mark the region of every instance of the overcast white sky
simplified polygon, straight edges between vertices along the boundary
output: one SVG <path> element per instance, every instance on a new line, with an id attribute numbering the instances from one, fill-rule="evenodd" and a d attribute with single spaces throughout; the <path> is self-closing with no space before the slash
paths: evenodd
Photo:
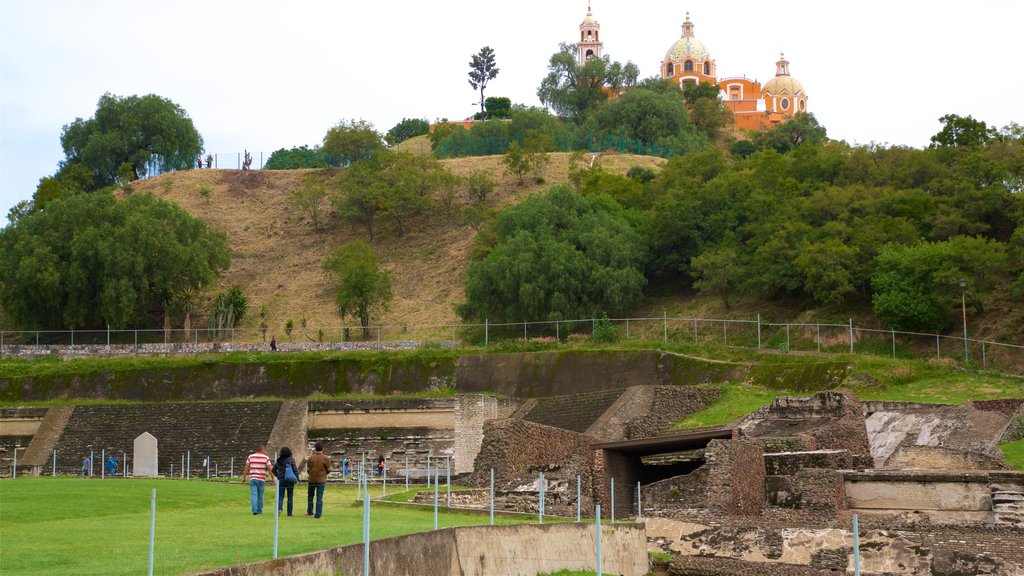
<path id="1" fill-rule="evenodd" d="M 265 156 L 277 148 L 319 144 L 328 128 L 343 118 L 364 118 L 384 132 L 404 117 L 463 118 L 473 113 L 477 95 L 467 83 L 468 58 L 486 44 L 495 50 L 500 73 L 485 94 L 510 97 L 514 103 L 539 105 L 535 91 L 559 42 L 575 40 L 587 0 L 450 1 L 254 1 L 0 0 L 0 226 L 10 206 L 31 196 L 40 177 L 52 174 L 63 157 L 59 140 L 62 126 L 79 117 L 90 118 L 103 92 L 126 95 L 154 93 L 172 100 L 189 112 L 210 153 L 233 154 L 245 148 Z M 632 1 L 593 0 L 607 54 L 616 60 L 636 62 L 643 78 L 655 74 L 666 51 L 677 39 L 687 10 L 696 26 L 695 33 L 716 60 L 720 76 L 744 75 L 764 81 L 773 76 L 780 49 L 786 52 L 793 76 L 805 84 L 810 108 L 832 137 L 858 143 L 878 142 L 923 147 L 939 128 L 938 118 L 945 113 L 968 114 L 999 127 L 1024 120 L 1024 70 L 1019 26 L 1024 20 L 1024 1 L 795 1 L 773 4 L 749 0 Z"/>

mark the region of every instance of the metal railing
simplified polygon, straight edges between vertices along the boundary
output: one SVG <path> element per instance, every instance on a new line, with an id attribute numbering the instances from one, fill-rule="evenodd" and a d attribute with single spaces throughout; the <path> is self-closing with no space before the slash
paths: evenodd
<path id="1" fill-rule="evenodd" d="M 903 358 L 935 359 L 956 362 L 972 367 L 1024 374 L 1024 346 L 969 337 L 857 327 L 851 319 L 846 323 L 768 322 L 761 319 L 726 319 L 671 317 L 665 314 L 660 317 L 608 319 L 615 340 L 641 342 L 659 341 L 668 344 L 718 345 L 753 350 L 771 350 L 782 353 L 861 353 Z M 400 324 L 336 327 L 329 334 L 320 327 L 313 338 L 308 331 L 283 336 L 278 332 L 277 346 L 281 350 L 323 349 L 356 349 L 388 344 L 404 348 L 413 348 L 428 342 L 455 345 L 461 343 L 488 345 L 498 340 L 569 341 L 592 338 L 606 320 L 591 318 L 574 320 L 432 324 Z M 0 354 L 69 352 L 79 354 L 130 353 L 172 353 L 213 350 L 267 350 L 266 335 L 250 331 L 244 335 L 234 329 L 196 329 L 190 330 L 132 329 L 128 330 L 60 330 L 0 331 Z"/>

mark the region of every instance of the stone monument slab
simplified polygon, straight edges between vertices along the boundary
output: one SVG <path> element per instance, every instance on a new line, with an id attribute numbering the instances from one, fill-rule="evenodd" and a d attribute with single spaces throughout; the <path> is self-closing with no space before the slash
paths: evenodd
<path id="1" fill-rule="evenodd" d="M 152 434 L 145 432 L 134 439 L 133 465 L 133 477 L 150 477 L 158 475 L 158 441 Z"/>

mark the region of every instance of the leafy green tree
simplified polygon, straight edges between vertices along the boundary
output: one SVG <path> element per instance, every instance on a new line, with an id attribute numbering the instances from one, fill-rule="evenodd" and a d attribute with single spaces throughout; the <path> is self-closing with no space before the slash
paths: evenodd
<path id="1" fill-rule="evenodd" d="M 825 141 L 827 133 L 825 127 L 821 126 L 812 113 L 799 112 L 791 119 L 769 129 L 756 133 L 752 140 L 759 148 L 771 148 L 781 153 L 785 153 L 805 143 L 816 144 Z"/>
<path id="2" fill-rule="evenodd" d="M 630 88 L 635 84 L 639 71 L 632 62 L 625 65 L 613 63 L 607 55 L 600 58 L 592 58 L 582 65 L 578 63 L 573 44 L 563 43 L 549 61 L 548 74 L 542 81 L 536 93 L 542 103 L 554 110 L 556 114 L 573 120 L 579 125 L 587 115 L 608 99 L 608 90 L 613 89 Z"/>
<path id="3" fill-rule="evenodd" d="M 733 118 L 733 113 L 725 105 L 723 100 L 717 98 L 697 98 L 690 106 L 690 119 L 697 131 L 709 138 L 715 138 L 719 131 L 729 125 Z"/>
<path id="4" fill-rule="evenodd" d="M 688 118 L 683 96 L 678 90 L 674 92 L 659 92 L 637 87 L 628 91 L 597 109 L 593 115 L 599 129 L 650 144 L 656 143 L 666 138 L 685 138 L 685 133 L 692 132 L 693 128 Z"/>
<path id="5" fill-rule="evenodd" d="M 115 183 L 119 170 L 126 170 L 132 180 L 144 177 L 148 171 L 148 163 L 156 156 L 162 170 L 194 168 L 196 158 L 203 151 L 203 141 L 184 109 L 168 99 L 155 95 L 121 97 L 107 93 L 99 99 L 95 116 L 87 120 L 79 118 L 62 128 L 61 142 L 65 156 L 59 175 L 78 163 L 86 168 L 94 181 L 96 188 Z M 95 186 L 89 185 L 85 191 L 91 190 Z"/>
<path id="6" fill-rule="evenodd" d="M 322 149 L 327 156 L 328 166 L 347 166 L 370 158 L 377 152 L 384 149 L 384 144 L 380 135 L 374 128 L 373 124 L 363 120 L 342 120 L 328 131 L 324 138 Z"/>
<path id="7" fill-rule="evenodd" d="M 316 230 L 320 230 L 320 218 L 323 202 L 328 196 L 325 184 L 312 177 L 306 177 L 303 181 L 302 187 L 292 191 L 291 196 L 291 201 L 294 206 L 307 215 Z"/>
<path id="8" fill-rule="evenodd" d="M 719 100 L 722 92 L 718 85 L 708 83 L 696 82 L 688 82 L 683 88 L 682 92 L 687 105 L 692 107 L 699 99 Z"/>
<path id="9" fill-rule="evenodd" d="M 109 191 L 71 196 L 49 204 L 46 209 L 24 216 L 0 231 L 0 301 L 9 317 L 19 326 L 36 329 L 110 326 L 116 328 L 151 325 L 168 310 L 168 305 L 189 290 L 208 284 L 230 263 L 224 234 L 214 231 L 175 204 L 160 200 L 148 193 L 137 193 L 120 202 Z"/>
<path id="10" fill-rule="evenodd" d="M 416 136 L 428 134 L 430 130 L 429 122 L 425 119 L 414 119 L 404 118 L 394 126 L 385 134 L 384 138 L 388 145 L 393 146 Z"/>
<path id="11" fill-rule="evenodd" d="M 343 320 L 350 315 L 356 317 L 363 328 L 364 338 L 369 338 L 369 322 L 372 314 L 385 308 L 392 298 L 390 273 L 380 267 L 379 261 L 369 245 L 360 241 L 355 241 L 344 244 L 333 251 L 324 262 L 323 267 L 336 277 L 337 283 L 335 300 L 339 314 Z"/>
<path id="12" fill-rule="evenodd" d="M 740 285 L 744 278 L 745 270 L 740 260 L 738 243 L 735 237 L 730 236 L 726 241 L 712 249 L 704 251 L 691 259 L 690 265 L 696 278 L 694 285 L 702 294 L 718 296 L 727 311 L 730 307 L 730 297 Z"/>
<path id="13" fill-rule="evenodd" d="M 323 168 L 328 166 L 328 157 L 321 148 L 317 146 L 312 148 L 304 145 L 287 149 L 282 148 L 271 153 L 263 168 L 267 170 L 279 170 L 313 168 Z"/>
<path id="14" fill-rule="evenodd" d="M 488 46 L 484 46 L 478 53 L 471 56 L 469 78 L 469 83 L 474 90 L 479 90 L 480 94 L 480 109 L 481 113 L 485 113 L 485 104 L 484 91 L 488 83 L 498 75 L 499 70 L 496 66 L 495 55 L 494 51 Z"/>
<path id="15" fill-rule="evenodd" d="M 469 175 L 465 180 L 466 190 L 471 200 L 483 205 L 487 203 L 487 199 L 493 192 L 495 187 L 495 183 L 489 171 L 483 170 L 476 170 Z"/>
<path id="16" fill-rule="evenodd" d="M 624 312 L 638 304 L 645 281 L 639 269 L 642 258 L 642 245 L 639 237 L 620 212 L 596 199 L 581 197 L 564 186 L 555 186 L 545 194 L 532 196 L 522 203 L 501 212 L 497 219 L 495 245 L 483 258 L 470 265 L 466 285 L 467 302 L 458 308 L 464 318 L 496 321 L 549 320 L 593 317 L 603 311 Z"/>
<path id="17" fill-rule="evenodd" d="M 794 262 L 804 275 L 803 286 L 816 300 L 824 304 L 838 305 L 843 303 L 847 297 L 855 292 L 854 279 L 854 271 L 857 264 L 857 249 L 846 245 L 838 238 L 829 238 L 816 243 L 805 245 Z"/>
<path id="18" fill-rule="evenodd" d="M 956 310 L 960 294 L 959 279 L 964 278 L 967 284 L 966 299 L 969 306 L 980 311 L 983 307 L 984 298 L 993 288 L 995 279 L 1006 273 L 1008 264 L 1005 245 L 991 240 L 958 236 L 948 241 L 933 243 L 925 242 L 906 246 L 890 245 L 883 248 L 876 260 L 876 268 L 871 280 L 874 291 L 872 302 L 876 314 L 898 329 L 937 331 L 948 325 Z"/>
<path id="19" fill-rule="evenodd" d="M 505 97 L 487 97 L 484 103 L 484 112 L 476 114 L 474 117 L 477 119 L 505 119 L 509 118 L 512 107 L 511 99 Z"/>
<path id="20" fill-rule="evenodd" d="M 524 184 L 523 175 L 529 171 L 532 165 L 531 160 L 531 154 L 516 142 L 509 143 L 508 150 L 502 162 L 505 166 L 505 173 L 513 175 L 517 178 L 517 182 L 520 186 Z"/>
<path id="21" fill-rule="evenodd" d="M 383 150 L 375 154 L 369 159 L 351 166 L 337 183 L 341 193 L 333 198 L 341 217 L 363 222 L 366 226 L 372 242 L 374 238 L 374 223 L 378 215 L 388 217 L 395 223 L 399 236 L 404 235 L 407 219 L 431 206 L 433 193 L 445 183 L 447 171 L 434 159 L 420 155 Z"/>
<path id="22" fill-rule="evenodd" d="M 941 117 L 938 121 L 944 126 L 940 132 L 931 137 L 931 147 L 961 147 L 976 146 L 986 143 L 996 136 L 996 129 L 989 126 L 983 121 L 973 119 L 970 115 L 964 117 L 953 114 L 948 114 Z"/>

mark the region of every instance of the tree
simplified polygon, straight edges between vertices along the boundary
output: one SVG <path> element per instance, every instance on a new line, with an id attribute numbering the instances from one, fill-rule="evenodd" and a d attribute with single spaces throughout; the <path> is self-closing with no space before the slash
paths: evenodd
<path id="1" fill-rule="evenodd" d="M 621 214 L 598 199 L 581 197 L 564 186 L 556 186 L 544 194 L 530 197 L 522 203 L 500 212 L 496 226 L 497 242 L 486 256 L 470 265 L 465 289 L 467 302 L 458 308 L 464 318 L 502 322 L 530 320 L 559 320 L 593 317 L 604 311 L 611 313 L 625 312 L 639 303 L 645 280 L 639 269 L 643 251 L 640 238 Z"/>
<path id="2" fill-rule="evenodd" d="M 760 148 L 770 147 L 781 153 L 785 153 L 805 143 L 814 144 L 824 142 L 827 134 L 825 127 L 821 126 L 812 113 L 799 112 L 791 119 L 769 129 L 756 133 L 753 138 L 753 142 Z"/>
<path id="3" fill-rule="evenodd" d="M 495 184 L 489 171 L 483 170 L 476 170 L 469 175 L 465 181 L 467 192 L 472 200 L 482 205 L 486 203 L 489 196 L 494 190 Z"/>
<path id="4" fill-rule="evenodd" d="M 430 127 L 429 122 L 425 119 L 412 119 L 404 118 L 394 126 L 385 134 L 384 138 L 388 145 L 393 146 L 416 136 L 428 134 Z"/>
<path id="5" fill-rule="evenodd" d="M 638 87 L 628 91 L 597 109 L 593 115 L 599 129 L 652 145 L 663 138 L 674 138 L 685 137 L 685 133 L 692 132 L 692 126 L 688 119 L 684 100 L 681 93 L 677 90 L 673 92 L 660 92 Z"/>
<path id="6" fill-rule="evenodd" d="M 328 166 L 348 166 L 357 162 L 369 159 L 376 152 L 384 149 L 384 144 L 380 135 L 374 128 L 373 124 L 362 120 L 342 120 L 328 131 L 324 138 L 322 149 L 327 155 Z"/>
<path id="7" fill-rule="evenodd" d="M 342 321 L 347 315 L 355 316 L 363 328 L 364 338 L 369 338 L 369 322 L 372 314 L 385 308 L 392 298 L 390 272 L 380 268 L 378 259 L 369 245 L 359 240 L 345 244 L 335 249 L 324 262 L 323 268 L 334 275 L 337 281 L 335 302 Z"/>
<path id="8" fill-rule="evenodd" d="M 231 330 L 243 320 L 248 308 L 248 299 L 239 285 L 232 285 L 228 290 L 218 293 L 214 298 L 209 319 L 210 328 L 217 334 Z"/>
<path id="9" fill-rule="evenodd" d="M 114 328 L 154 325 L 177 299 L 183 298 L 187 291 L 210 283 L 230 263 L 225 234 L 213 230 L 175 204 L 161 200 L 148 193 L 136 193 L 119 202 L 110 191 L 70 196 L 51 203 L 46 209 L 24 216 L 0 231 L 0 301 L 9 317 L 21 327 L 36 329 L 110 326 Z"/>
<path id="10" fill-rule="evenodd" d="M 516 142 L 511 142 L 502 162 L 505 166 L 505 173 L 516 176 L 518 185 L 524 185 L 523 175 L 530 170 L 532 165 L 529 152 Z"/>
<path id="11" fill-rule="evenodd" d="M 494 51 L 489 46 L 485 46 L 476 54 L 472 55 L 470 63 L 469 83 L 474 90 L 479 90 L 480 94 L 480 109 L 481 113 L 485 113 L 485 104 L 484 91 L 488 83 L 498 75 L 499 70 L 496 66 L 495 55 Z"/>
<path id="12" fill-rule="evenodd" d="M 733 236 L 729 236 L 723 243 L 692 258 L 690 266 L 696 279 L 694 285 L 702 294 L 719 296 L 725 309 L 730 309 L 729 297 L 738 287 L 744 278 L 744 269 L 740 261 L 737 246 L 737 239 Z"/>
<path id="13" fill-rule="evenodd" d="M 484 104 L 485 112 L 474 115 L 474 119 L 505 119 L 509 118 L 512 107 L 511 99 L 505 97 L 486 97 Z"/>
<path id="14" fill-rule="evenodd" d="M 311 168 L 323 168 L 328 166 L 328 158 L 322 149 L 317 146 L 310 148 L 305 145 L 288 149 L 283 148 L 273 151 L 262 168 L 268 170 L 277 170 Z"/>
<path id="15" fill-rule="evenodd" d="M 607 55 L 597 58 L 591 58 L 582 65 L 578 63 L 573 44 L 562 43 L 559 50 L 550 58 L 547 75 L 542 81 L 537 94 L 542 103 L 554 110 L 556 114 L 573 120 L 578 124 L 583 122 L 587 115 L 608 99 L 609 91 L 632 87 L 638 77 L 638 70 L 632 62 L 625 65 L 613 63 Z"/>
<path id="16" fill-rule="evenodd" d="M 938 119 L 943 126 L 942 130 L 931 137 L 931 147 L 963 147 L 976 146 L 986 143 L 995 137 L 997 133 L 994 127 L 988 127 L 985 122 L 973 119 L 970 115 L 963 117 L 953 114 L 947 114 Z"/>
<path id="17" fill-rule="evenodd" d="M 371 158 L 350 167 L 338 182 L 341 194 L 335 197 L 335 203 L 342 217 L 363 222 L 367 227 L 372 242 L 374 238 L 374 221 L 379 214 L 388 217 L 396 224 L 399 236 L 405 233 L 405 223 L 410 216 L 417 214 L 431 205 L 433 192 L 445 183 L 444 179 L 447 172 L 436 160 L 425 156 L 384 150 L 376 153 Z"/>
<path id="18" fill-rule="evenodd" d="M 306 177 L 303 181 L 302 187 L 292 191 L 291 196 L 291 200 L 294 206 L 309 216 L 311 222 L 317 231 L 320 227 L 320 214 L 323 201 L 327 196 L 326 185 L 312 177 Z"/>
<path id="19" fill-rule="evenodd" d="M 80 118 L 62 128 L 61 142 L 65 156 L 59 174 L 77 164 L 84 166 L 100 187 L 115 183 L 119 169 L 126 169 L 132 180 L 144 177 L 148 171 L 148 164 L 155 156 L 161 170 L 194 168 L 196 157 L 203 151 L 203 141 L 184 109 L 168 99 L 155 95 L 121 97 L 107 93 L 99 99 L 95 116 L 86 121 Z"/>

